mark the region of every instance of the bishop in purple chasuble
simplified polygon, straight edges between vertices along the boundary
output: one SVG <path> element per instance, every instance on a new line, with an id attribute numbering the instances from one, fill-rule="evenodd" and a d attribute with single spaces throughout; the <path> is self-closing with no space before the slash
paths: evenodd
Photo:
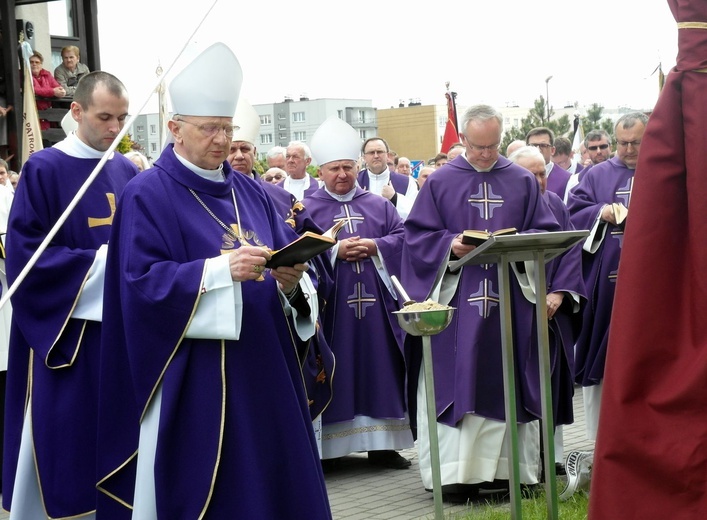
<path id="1" fill-rule="evenodd" d="M 336 258 L 334 268 L 334 287 L 323 314 L 325 336 L 336 358 L 336 372 L 333 384 L 333 400 L 323 415 L 326 442 L 326 426 L 351 421 L 358 416 L 365 416 L 375 419 L 405 419 L 407 410 L 405 395 L 405 362 L 402 349 L 403 332 L 392 312 L 400 308 L 380 275 L 372 258 L 351 263 Z M 392 204 L 384 198 L 357 188 L 350 201 L 338 201 L 323 188 L 304 200 L 305 206 L 316 223 L 326 229 L 343 219 L 349 220 L 339 233 L 339 240 L 355 236 L 373 239 L 388 275 L 399 275 L 403 233 L 402 221 Z M 395 449 L 409 446 L 387 446 L 383 449 Z M 409 432 L 407 420 L 404 428 Z"/>
<path id="2" fill-rule="evenodd" d="M 101 421 L 98 435 L 104 449 L 99 454 L 99 518 L 130 518 L 141 418 L 157 391 L 162 392 L 154 470 L 158 518 L 262 518 L 329 519 L 331 515 L 295 345 L 293 325 L 286 315 L 274 279 L 266 272 L 260 281 L 241 282 L 242 323 L 238 340 L 184 337 L 202 294 L 205 260 L 241 247 L 221 223 L 252 244 L 279 250 L 298 235 L 284 222 L 260 184 L 234 171 L 224 162 L 224 183 L 203 179 L 181 164 L 169 147 L 153 167 L 127 186 L 123 206 L 116 216 L 106 274 L 105 329 L 102 342 Z"/>

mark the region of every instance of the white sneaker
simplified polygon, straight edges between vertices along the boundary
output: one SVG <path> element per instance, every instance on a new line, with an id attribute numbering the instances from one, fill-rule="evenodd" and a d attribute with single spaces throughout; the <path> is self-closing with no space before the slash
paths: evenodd
<path id="1" fill-rule="evenodd" d="M 579 490 L 588 490 L 590 485 L 593 460 L 593 451 L 579 451 L 575 450 L 570 452 L 566 458 L 565 467 L 567 478 L 567 484 L 565 488 L 559 495 L 559 499 L 563 501 L 568 500 L 573 494 Z"/>

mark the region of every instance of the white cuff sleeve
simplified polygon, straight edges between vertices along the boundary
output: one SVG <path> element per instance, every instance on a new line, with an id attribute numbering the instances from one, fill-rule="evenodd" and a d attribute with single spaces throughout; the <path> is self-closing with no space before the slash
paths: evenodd
<path id="1" fill-rule="evenodd" d="M 102 321 L 103 300 L 103 292 L 107 252 L 108 244 L 103 244 L 96 252 L 93 264 L 90 269 L 88 278 L 84 285 L 71 317 L 77 319 L 81 319 L 100 322 Z"/>
<path id="2" fill-rule="evenodd" d="M 187 338 L 238 340 L 239 339 L 242 322 L 243 303 L 240 282 L 234 282 L 231 277 L 229 262 L 229 255 L 223 255 L 206 260 L 202 293 L 197 307 L 186 333 Z"/>

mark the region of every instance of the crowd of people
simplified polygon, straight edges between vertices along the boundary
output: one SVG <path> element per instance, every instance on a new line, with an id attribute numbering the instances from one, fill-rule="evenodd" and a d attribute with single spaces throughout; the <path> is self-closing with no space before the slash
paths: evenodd
<path id="1" fill-rule="evenodd" d="M 143 156 L 113 153 L 35 265 L 23 275 L 23 269 L 123 127 L 128 113 L 128 93 L 118 77 L 81 68 L 78 49 L 65 48 L 54 86 L 37 52 L 31 59 L 33 76 L 56 97 L 72 96 L 70 113 L 78 128 L 59 143 L 29 157 L 11 203 L 5 237 L 8 283 L 20 282 L 12 300 L 1 499 L 13 518 L 331 518 L 323 471 L 335 471 L 341 457 L 363 451 L 375 467 L 405 470 L 411 465 L 398 451 L 418 445 L 422 487 L 433 488 L 424 379 L 421 375 L 419 345 L 401 329 L 392 313 L 403 305 L 391 279 L 397 276 L 415 301 L 430 299 L 456 308 L 450 326 L 431 338 L 443 491 L 446 500 L 467 500 L 486 490 L 508 491 L 510 449 L 505 422 L 498 273 L 487 266 L 467 266 L 453 273 L 446 267 L 475 248 L 462 241 L 462 231 L 515 228 L 520 234 L 585 229 L 590 237 L 547 265 L 547 298 L 539 302 L 527 290 L 533 273 L 514 265 L 510 290 L 516 369 L 518 437 L 521 482 L 531 487 L 541 481 L 540 404 L 535 305 L 547 306 L 557 469 L 568 473 L 568 496 L 582 485 L 577 469 L 591 461 L 591 453 L 562 455 L 562 425 L 573 423 L 572 398 L 576 384 L 584 388 L 589 439 L 596 433 L 614 290 L 625 222 L 618 219 L 619 207 L 628 208 L 647 115 L 629 112 L 617 121 L 613 135 L 593 130 L 584 141 L 588 161 L 574 161 L 566 139 L 543 127 L 532 129 L 512 153 L 502 154 L 503 116 L 489 105 L 473 105 L 462 115 L 459 142 L 411 176 L 411 159 L 393 153 L 382 136 L 361 140 L 357 131 L 336 116 L 325 121 L 308 142 L 295 141 L 267 152 L 268 170 L 260 176 L 255 169 L 258 115 L 239 94 L 243 78 L 237 58 L 225 44 L 215 44 L 196 57 L 168 86 L 174 112 L 168 124 L 171 142 L 152 166 Z M 305 263 L 270 268 L 271 255 L 307 232 L 318 232 L 341 225 L 331 249 Z M 287 463 L 272 454 L 272 446 L 283 446 Z M 316 163 L 316 178 L 306 171 Z"/>

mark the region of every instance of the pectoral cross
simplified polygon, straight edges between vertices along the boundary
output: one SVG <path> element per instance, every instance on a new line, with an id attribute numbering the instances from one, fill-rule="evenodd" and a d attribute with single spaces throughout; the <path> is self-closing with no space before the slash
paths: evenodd
<path id="1" fill-rule="evenodd" d="M 88 224 L 89 228 L 97 227 L 102 226 L 108 226 L 112 225 L 113 219 L 116 211 L 115 194 L 111 193 L 105 193 L 110 209 L 110 216 L 101 218 L 88 217 Z"/>

